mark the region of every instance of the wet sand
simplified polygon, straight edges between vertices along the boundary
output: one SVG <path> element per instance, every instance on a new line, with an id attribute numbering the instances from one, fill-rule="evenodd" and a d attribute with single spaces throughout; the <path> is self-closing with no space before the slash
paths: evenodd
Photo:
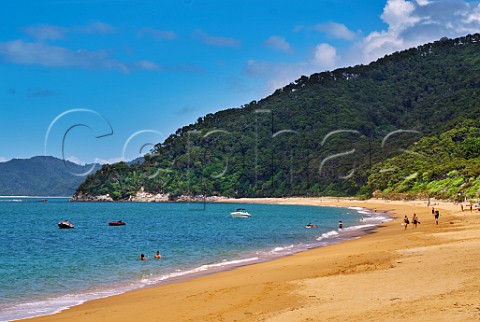
<path id="1" fill-rule="evenodd" d="M 363 201 L 329 198 L 291 198 L 287 199 L 246 199 L 229 201 L 235 203 L 245 202 L 310 205 L 358 206 L 392 213 L 396 219 L 369 234 L 357 239 L 315 249 L 267 262 L 241 267 L 236 269 L 130 292 L 120 295 L 88 302 L 57 314 L 28 320 L 39 321 L 294 321 L 480 321 L 480 212 L 460 211 L 460 206 L 443 202 L 433 206 L 440 211 L 440 222 L 437 227 L 426 201 L 391 202 L 380 200 Z M 414 229 L 411 224 L 406 231 L 401 224 L 404 215 L 408 215 L 410 219 L 415 211 L 421 223 Z"/>

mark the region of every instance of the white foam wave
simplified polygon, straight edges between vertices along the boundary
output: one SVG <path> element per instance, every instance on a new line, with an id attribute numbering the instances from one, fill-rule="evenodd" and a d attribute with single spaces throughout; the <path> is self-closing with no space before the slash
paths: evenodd
<path id="1" fill-rule="evenodd" d="M 272 251 L 271 249 L 270 253 L 276 253 L 292 250 L 294 247 L 294 245 L 288 245 L 290 246 L 280 247 L 275 247 Z"/>
<path id="2" fill-rule="evenodd" d="M 2 309 L 0 315 L 0 321 L 11 321 L 45 315 L 54 314 L 58 313 L 73 306 L 76 306 L 92 300 L 121 294 L 127 291 L 148 285 L 158 284 L 163 281 L 207 271 L 210 269 L 232 266 L 237 266 L 258 260 L 258 257 L 252 257 L 243 259 L 218 262 L 218 263 L 207 264 L 188 270 L 178 270 L 174 272 L 157 276 L 153 276 L 143 277 L 139 283 L 131 283 L 130 285 L 116 288 L 115 289 L 75 294 L 69 294 L 55 298 L 51 298 L 44 300 L 17 304 L 5 310 Z"/>
<path id="3" fill-rule="evenodd" d="M 360 214 L 365 214 L 369 215 L 373 213 L 372 212 L 361 210 L 357 212 Z"/>
<path id="4" fill-rule="evenodd" d="M 20 303 L 1 311 L 0 318 L 1 321 L 12 321 L 58 313 L 73 306 L 79 305 L 91 300 L 103 298 L 123 293 L 131 288 L 126 289 L 121 289 L 105 291 L 91 292 L 80 294 L 67 294 L 60 297 L 25 303 Z"/>
<path id="5" fill-rule="evenodd" d="M 252 262 L 258 260 L 258 257 L 251 257 L 253 258 L 240 259 L 238 260 L 224 261 L 217 263 L 201 265 L 201 266 L 192 269 L 186 270 L 182 270 L 171 273 L 165 274 L 158 276 L 153 277 L 151 276 L 142 279 L 141 282 L 146 285 L 150 285 L 157 284 L 163 281 L 168 280 L 175 278 L 191 275 L 207 271 L 213 268 L 221 268 L 229 266 L 238 266 L 242 264 Z"/>
<path id="6" fill-rule="evenodd" d="M 365 208 L 359 207 L 348 207 L 348 209 L 350 209 L 360 211 L 365 210 Z"/>
<path id="7" fill-rule="evenodd" d="M 374 227 L 377 225 L 373 224 L 363 224 L 365 225 L 360 225 L 352 226 L 344 228 L 343 229 L 342 231 L 351 231 L 360 230 L 368 228 Z"/>
<path id="8" fill-rule="evenodd" d="M 339 233 L 337 231 L 333 230 L 326 233 L 323 233 L 321 236 L 317 238 L 317 241 L 321 241 L 321 240 L 334 237 L 339 235 Z"/>
<path id="9" fill-rule="evenodd" d="M 0 200 L 0 202 L 21 202 L 24 200 L 16 199 L 9 199 L 5 200 Z"/>
<path id="10" fill-rule="evenodd" d="M 383 216 L 375 216 L 371 217 L 364 217 L 359 220 L 362 222 L 381 222 L 386 221 L 390 218 Z"/>

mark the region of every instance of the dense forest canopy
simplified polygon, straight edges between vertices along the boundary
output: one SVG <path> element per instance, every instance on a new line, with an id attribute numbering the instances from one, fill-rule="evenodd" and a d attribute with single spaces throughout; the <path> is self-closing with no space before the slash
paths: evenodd
<path id="1" fill-rule="evenodd" d="M 179 129 L 162 143 L 158 143 L 143 163 L 129 166 L 123 163 L 105 165 L 78 188 L 77 195 L 109 195 L 116 200 L 126 200 L 143 188 L 146 192 L 167 194 L 172 198 L 182 195 L 217 195 L 233 197 L 265 197 L 337 195 L 370 195 L 377 190 L 385 192 L 422 192 L 448 194 L 461 192 L 427 189 L 426 182 L 442 178 L 447 167 L 441 171 L 426 169 L 436 165 L 435 157 L 428 163 L 413 169 L 416 152 L 412 147 L 419 144 L 423 148 L 431 148 L 438 143 L 442 155 L 451 153 L 445 141 L 431 139 L 447 133 L 464 120 L 473 120 L 457 130 L 467 132 L 468 141 L 455 141 L 456 144 L 470 144 L 469 156 L 458 153 L 457 157 L 468 163 L 476 158 L 475 131 L 474 124 L 480 114 L 480 34 L 454 39 L 443 38 L 436 42 L 389 55 L 368 65 L 360 65 L 302 77 L 258 102 L 254 101 L 239 108 L 226 109 L 200 118 L 194 123 Z M 422 181 L 415 184 L 400 183 L 413 172 L 422 172 Z M 477 173 L 461 174 L 474 181 Z M 397 170 L 379 172 L 384 165 Z M 476 194 L 471 188 L 469 194 Z"/>

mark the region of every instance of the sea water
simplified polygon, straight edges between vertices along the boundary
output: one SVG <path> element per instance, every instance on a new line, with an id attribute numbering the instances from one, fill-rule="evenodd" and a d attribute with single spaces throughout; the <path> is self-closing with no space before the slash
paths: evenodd
<path id="1" fill-rule="evenodd" d="M 369 229 L 388 219 L 385 215 L 368 211 L 361 208 L 345 208 L 252 204 L 244 205 L 224 203 L 111 203 L 68 202 L 66 198 L 49 198 L 47 202 L 34 198 L 0 198 L 0 321 L 5 321 L 55 313 L 86 301 L 122 293 L 134 289 L 188 277 L 227 269 L 288 255 L 311 248 L 322 246 L 359 236 L 364 230 Z M 230 213 L 238 207 L 246 208 L 252 218 L 231 218 Z M 57 222 L 68 220 L 75 225 L 75 229 L 58 229 Z M 126 226 L 109 226 L 108 221 L 126 221 Z M 161 252 L 162 260 L 152 258 L 157 250 Z M 137 260 L 142 252 L 149 259 L 144 261 Z M 317 225 L 316 229 L 305 229 L 309 223 Z M 340 219 L 344 224 L 344 230 L 337 229 Z"/>

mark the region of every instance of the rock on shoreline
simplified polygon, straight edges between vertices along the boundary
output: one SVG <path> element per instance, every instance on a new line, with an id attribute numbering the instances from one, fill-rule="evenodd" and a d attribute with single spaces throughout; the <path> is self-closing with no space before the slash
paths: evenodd
<path id="1" fill-rule="evenodd" d="M 75 194 L 70 201 L 74 201 L 74 202 L 78 201 L 80 202 L 82 201 L 89 202 L 93 201 L 98 202 L 113 202 L 113 200 L 110 196 L 109 194 L 104 195 L 94 196 L 89 194 L 85 194 L 80 192 L 81 193 L 75 193 Z"/>
<path id="2" fill-rule="evenodd" d="M 194 196 L 182 195 L 177 197 L 173 197 L 168 194 L 154 194 L 146 192 L 142 189 L 132 196 L 130 196 L 128 200 L 117 200 L 123 202 L 189 202 L 212 202 L 230 199 L 231 198 L 220 196 L 204 196 L 200 195 Z M 104 195 L 94 196 L 89 194 L 85 194 L 80 192 L 75 194 L 70 201 L 75 202 L 115 202 L 109 194 Z"/>

